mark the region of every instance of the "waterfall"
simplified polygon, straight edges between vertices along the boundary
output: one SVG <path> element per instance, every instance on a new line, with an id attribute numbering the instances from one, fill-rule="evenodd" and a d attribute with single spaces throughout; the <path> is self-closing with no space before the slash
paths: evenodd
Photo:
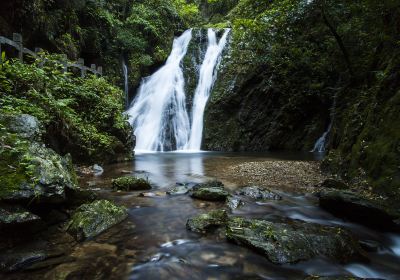
<path id="1" fill-rule="evenodd" d="M 221 38 L 217 41 L 217 33 L 212 29 L 208 29 L 208 43 L 204 58 L 199 71 L 199 78 L 195 92 L 191 113 L 191 123 L 187 109 L 184 74 L 181 64 L 188 50 L 192 37 L 192 30 L 187 30 L 180 37 L 175 38 L 171 53 L 165 65 L 152 75 L 144 79 L 131 106 L 127 111 L 129 121 L 134 128 L 134 133 L 137 137 L 136 151 L 167 151 L 174 150 L 199 151 L 201 146 L 203 126 L 204 111 L 213 86 L 216 79 L 218 65 L 221 60 L 223 50 L 227 42 L 227 38 L 230 30 L 226 29 Z"/>
<path id="2" fill-rule="evenodd" d="M 208 47 L 202 64 L 200 68 L 200 75 L 198 85 L 195 92 L 192 113 L 192 120 L 190 137 L 188 144 L 185 148 L 189 150 L 200 150 L 201 146 L 203 127 L 204 111 L 216 78 L 217 71 L 217 67 L 221 59 L 222 53 L 225 47 L 227 41 L 227 37 L 230 30 L 226 29 L 222 37 L 218 43 L 216 34 L 213 29 L 208 29 Z"/>
<path id="3" fill-rule="evenodd" d="M 192 35 L 192 30 L 188 30 L 179 37 L 175 39 L 171 53 L 167 60 L 166 64 L 150 77 L 144 79 L 134 100 L 131 107 L 127 112 L 131 124 L 134 128 L 134 132 L 137 137 L 136 150 L 153 151 L 161 151 L 174 148 L 178 150 L 183 149 L 189 138 L 189 133 L 190 127 L 188 114 L 186 108 L 186 99 L 184 89 L 184 78 L 182 69 L 180 65 L 182 60 L 186 54 Z"/>
<path id="4" fill-rule="evenodd" d="M 125 59 L 123 59 L 122 62 L 122 66 L 124 77 L 124 84 L 125 102 L 126 108 L 128 107 L 129 97 L 129 93 L 128 76 L 128 68 L 126 64 Z"/>
<path id="5" fill-rule="evenodd" d="M 336 92 L 333 99 L 333 103 L 331 108 L 330 117 L 330 123 L 327 129 L 320 138 L 316 141 L 312 150 L 310 152 L 323 153 L 325 152 L 326 144 L 327 139 L 330 132 L 332 128 L 335 117 L 335 113 L 337 101 L 337 92 Z"/>

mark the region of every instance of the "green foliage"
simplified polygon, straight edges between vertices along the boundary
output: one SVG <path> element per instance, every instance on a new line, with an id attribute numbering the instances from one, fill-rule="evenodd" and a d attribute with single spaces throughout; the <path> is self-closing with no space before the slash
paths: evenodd
<path id="1" fill-rule="evenodd" d="M 92 76 L 83 79 L 74 77 L 69 73 L 63 73 L 57 56 L 46 56 L 46 64 L 41 68 L 36 65 L 39 61 L 31 65 L 21 63 L 17 61 L 7 62 L 3 64 L 0 70 L 0 113 L 17 114 L 26 113 L 36 117 L 47 127 L 46 140 L 57 151 L 63 154 L 70 152 L 75 160 L 88 162 L 99 161 L 112 161 L 118 152 L 128 153 L 129 147 L 124 146 L 129 142 L 127 138 L 130 133 L 130 128 L 123 114 L 123 95 L 120 90 L 108 84 L 105 79 Z"/>

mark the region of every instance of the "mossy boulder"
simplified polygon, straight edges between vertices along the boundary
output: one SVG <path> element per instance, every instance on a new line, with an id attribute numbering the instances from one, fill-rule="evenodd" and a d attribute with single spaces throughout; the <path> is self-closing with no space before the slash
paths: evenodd
<path id="1" fill-rule="evenodd" d="M 151 186 L 148 180 L 131 176 L 126 176 L 128 177 L 122 177 L 115 179 L 112 180 L 112 186 L 114 190 L 130 191 L 143 190 L 147 190 L 151 189 Z"/>
<path id="2" fill-rule="evenodd" d="M 272 222 L 264 220 L 236 217 L 229 219 L 226 232 L 227 239 L 241 245 L 247 246 L 263 254 L 272 262 L 276 264 L 295 263 L 312 259 L 317 256 L 323 256 L 333 260 L 345 263 L 354 260 L 362 259 L 363 252 L 359 245 L 349 232 L 339 227 L 331 227 L 291 220 L 283 222 Z"/>
<path id="3" fill-rule="evenodd" d="M 67 226 L 67 230 L 76 240 L 80 241 L 97 236 L 97 235 L 111 227 L 121 222 L 128 216 L 127 211 L 125 207 L 118 206 L 111 202 L 106 200 L 99 200 L 93 202 L 89 204 L 84 204 L 77 208 L 73 214 L 71 219 Z"/>
<path id="4" fill-rule="evenodd" d="M 282 198 L 281 196 L 267 189 L 263 189 L 257 186 L 247 186 L 239 189 L 236 193 L 238 195 L 249 197 L 253 199 L 260 200 L 281 200 Z"/>
<path id="5" fill-rule="evenodd" d="M 205 183 L 199 184 L 194 186 L 190 192 L 190 196 L 193 198 L 211 201 L 225 201 L 229 194 L 224 188 L 223 184 L 221 182 L 217 181 L 211 181 Z"/>
<path id="6" fill-rule="evenodd" d="M 205 233 L 209 230 L 216 227 L 224 225 L 227 223 L 228 216 L 225 210 L 214 210 L 207 213 L 196 216 L 189 219 L 188 220 L 186 224 L 186 228 L 189 230 L 200 233 Z"/>
<path id="7" fill-rule="evenodd" d="M 10 114 L 0 115 L 0 123 L 3 123 L 7 128 L 10 133 L 14 133 L 23 138 L 28 139 L 32 141 L 39 141 L 42 135 L 43 129 L 41 124 L 37 118 L 31 115 L 25 114 L 20 114 L 16 115 Z"/>
<path id="8" fill-rule="evenodd" d="M 324 209 L 339 217 L 348 219 L 352 221 L 360 223 L 373 228 L 400 231 L 400 226 L 397 221 L 400 217 L 400 210 L 390 206 L 386 201 L 376 200 L 364 197 L 360 194 L 353 191 L 346 190 L 324 189 L 318 194 L 319 198 L 319 205 Z"/>
<path id="9" fill-rule="evenodd" d="M 4 172 L 1 182 L 4 183 L 0 192 L 0 200 L 11 202 L 26 203 L 30 202 L 41 203 L 62 203 L 66 201 L 66 189 L 74 189 L 77 185 L 77 178 L 72 163 L 71 157 L 67 155 L 63 157 L 59 155 L 52 150 L 45 147 L 39 143 L 33 142 L 25 149 L 19 151 L 21 160 L 23 165 L 17 173 L 11 172 Z"/>

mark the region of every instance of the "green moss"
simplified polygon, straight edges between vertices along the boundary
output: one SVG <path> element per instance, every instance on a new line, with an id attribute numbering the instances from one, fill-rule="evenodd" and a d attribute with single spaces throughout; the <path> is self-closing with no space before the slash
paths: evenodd
<path id="1" fill-rule="evenodd" d="M 226 224 L 228 218 L 227 214 L 225 210 L 214 210 L 207 213 L 201 214 L 192 218 L 188 219 L 186 226 L 187 228 L 188 229 L 195 232 L 204 233 L 211 228 L 220 226 Z"/>
<path id="2" fill-rule="evenodd" d="M 122 91 L 110 85 L 105 79 L 91 76 L 84 79 L 74 77 L 67 73 L 63 74 L 57 56 L 47 56 L 47 63 L 41 68 L 36 65 L 22 64 L 17 61 L 7 61 L 0 69 L 0 89 L 3 93 L 0 97 L 0 114 L 29 114 L 38 118 L 45 126 L 44 140 L 55 150 L 61 154 L 70 153 L 75 162 L 107 162 L 114 161 L 120 157 L 130 158 L 132 151 L 132 131 L 127 119 L 123 114 L 124 108 L 123 95 Z"/>
<path id="3" fill-rule="evenodd" d="M 99 234 L 105 230 L 118 223 L 125 219 L 127 216 L 127 209 L 124 207 L 118 206 L 109 201 L 105 200 L 99 200 L 89 204 L 84 204 L 79 207 L 73 214 L 69 223 L 67 227 L 68 232 L 72 234 L 77 240 L 82 240 L 93 237 Z"/>
<path id="4" fill-rule="evenodd" d="M 151 189 L 151 185 L 150 185 L 149 181 L 142 178 L 139 178 L 130 176 L 128 177 L 122 177 L 115 179 L 112 180 L 112 185 L 114 190 L 132 191 L 137 190 L 146 190 Z"/>

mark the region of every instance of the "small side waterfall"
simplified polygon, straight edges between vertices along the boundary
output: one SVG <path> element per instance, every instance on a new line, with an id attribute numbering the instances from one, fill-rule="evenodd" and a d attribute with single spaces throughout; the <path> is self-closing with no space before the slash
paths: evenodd
<path id="1" fill-rule="evenodd" d="M 326 142 L 328 138 L 330 132 L 332 128 L 335 117 L 336 106 L 337 100 L 337 92 L 336 92 L 333 99 L 333 103 L 331 108 L 330 117 L 330 123 L 327 129 L 320 138 L 316 141 L 312 150 L 311 151 L 311 152 L 320 153 L 324 153 L 326 149 Z"/>
<path id="2" fill-rule="evenodd" d="M 172 51 L 165 65 L 151 76 L 144 79 L 139 89 L 138 93 L 131 106 L 126 112 L 129 116 L 129 121 L 134 128 L 134 132 L 137 137 L 136 151 L 169 151 L 174 150 L 199 151 L 201 147 L 204 113 L 205 108 L 217 75 L 217 70 L 230 30 L 226 29 L 218 41 L 216 31 L 208 29 L 208 43 L 206 52 L 199 71 L 199 80 L 194 95 L 193 107 L 191 113 L 191 122 L 187 109 L 187 103 L 185 89 L 185 79 L 181 64 L 188 50 L 192 37 L 192 30 L 187 30 L 179 37 L 174 40 Z"/>
<path id="3" fill-rule="evenodd" d="M 125 59 L 124 58 L 122 62 L 122 66 L 124 77 L 124 85 L 125 101 L 125 105 L 127 109 L 129 102 L 129 92 L 128 75 L 128 67 L 127 67 Z"/>
<path id="4" fill-rule="evenodd" d="M 200 70 L 200 75 L 198 85 L 195 92 L 192 114 L 191 132 L 188 144 L 185 148 L 189 150 L 200 150 L 202 139 L 204 115 L 205 108 L 215 81 L 217 76 L 217 67 L 221 59 L 221 56 L 227 42 L 227 37 L 229 33 L 230 29 L 226 29 L 222 37 L 218 43 L 216 34 L 213 29 L 208 29 L 208 47 L 202 64 Z"/>
<path id="5" fill-rule="evenodd" d="M 189 138 L 190 125 L 186 107 L 186 99 L 184 89 L 184 79 L 183 72 L 180 65 L 182 60 L 186 54 L 192 35 L 192 30 L 188 30 L 174 40 L 172 51 L 167 60 L 166 64 L 150 77 L 144 79 L 139 89 L 138 96 L 134 99 L 132 107 L 127 112 L 131 124 L 135 128 L 134 132 L 137 137 L 136 148 L 139 151 L 160 151 L 169 150 L 174 148 L 180 150 L 184 148 Z"/>

